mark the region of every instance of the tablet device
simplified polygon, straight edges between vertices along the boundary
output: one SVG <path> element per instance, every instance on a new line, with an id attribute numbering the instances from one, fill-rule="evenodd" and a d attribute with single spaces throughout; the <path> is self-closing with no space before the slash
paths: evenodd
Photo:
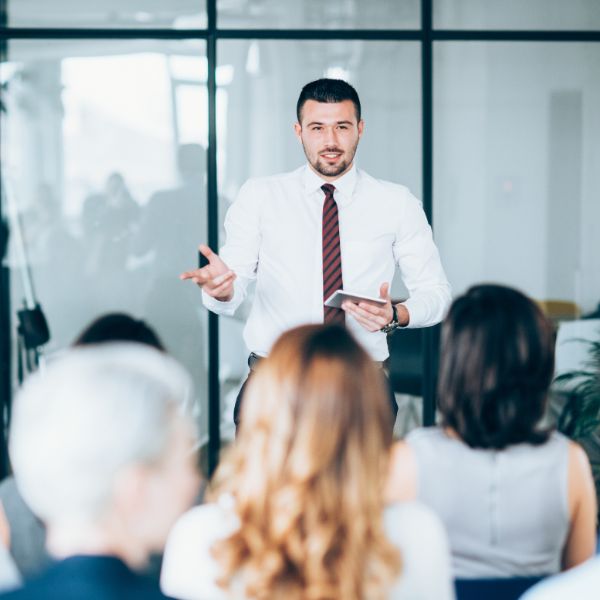
<path id="1" fill-rule="evenodd" d="M 336 308 L 341 308 L 342 303 L 347 300 L 356 303 L 363 301 L 369 301 L 383 306 L 388 302 L 384 299 L 353 293 L 348 292 L 341 290 L 337 290 L 324 302 L 325 306 Z"/>

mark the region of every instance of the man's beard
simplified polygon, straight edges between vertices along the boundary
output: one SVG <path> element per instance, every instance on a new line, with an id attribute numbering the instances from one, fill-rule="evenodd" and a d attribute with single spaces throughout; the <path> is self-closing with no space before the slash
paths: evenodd
<path id="1" fill-rule="evenodd" d="M 316 160 L 312 161 L 306 152 L 304 147 L 305 154 L 314 170 L 325 177 L 335 177 L 345 172 L 350 164 L 351 164 L 354 158 L 358 144 L 358 139 L 351 150 L 349 160 L 343 160 L 338 164 L 329 165 L 321 158 L 320 153 L 317 156 Z M 324 151 L 337 152 L 341 151 L 337 148 L 331 148 Z"/>
<path id="2" fill-rule="evenodd" d="M 325 163 L 321 161 L 321 157 L 318 157 L 316 162 L 312 164 L 313 168 L 319 173 L 324 176 L 331 177 L 336 176 L 342 173 L 346 170 L 348 166 L 348 162 L 346 160 L 342 160 L 339 164 L 330 165 Z"/>

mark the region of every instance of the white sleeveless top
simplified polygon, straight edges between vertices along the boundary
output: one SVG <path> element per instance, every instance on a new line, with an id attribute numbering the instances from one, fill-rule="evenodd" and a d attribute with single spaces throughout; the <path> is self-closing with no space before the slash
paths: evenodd
<path id="1" fill-rule="evenodd" d="M 444 523 L 449 536 L 454 574 L 456 578 L 477 578 L 542 575 L 558 572 L 569 529 L 568 490 L 568 439 L 555 432 L 543 445 L 518 444 L 501 451 L 469 448 L 464 442 L 450 437 L 440 428 L 415 429 L 406 440 L 415 453 L 417 465 L 417 498 L 436 512 Z"/>

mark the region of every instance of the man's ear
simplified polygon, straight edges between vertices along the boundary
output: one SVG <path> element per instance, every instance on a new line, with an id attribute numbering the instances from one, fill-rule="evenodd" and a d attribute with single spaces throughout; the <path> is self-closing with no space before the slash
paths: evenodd
<path id="1" fill-rule="evenodd" d="M 358 133 L 359 137 L 361 137 L 364 129 L 364 121 L 362 118 L 358 123 L 357 125 L 358 129 Z"/>
<path id="2" fill-rule="evenodd" d="M 301 123 L 296 122 L 294 125 L 294 130 L 297 137 L 300 142 L 303 140 L 301 140 L 302 126 L 299 124 Z"/>

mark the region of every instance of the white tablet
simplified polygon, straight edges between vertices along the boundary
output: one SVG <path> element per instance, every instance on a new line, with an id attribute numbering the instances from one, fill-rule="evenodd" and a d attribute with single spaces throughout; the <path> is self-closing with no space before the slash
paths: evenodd
<path id="1" fill-rule="evenodd" d="M 347 292 L 343 290 L 337 290 L 324 302 L 325 306 L 336 308 L 341 308 L 342 303 L 347 300 L 356 303 L 363 301 L 373 302 L 382 306 L 386 304 L 386 300 L 369 296 Z"/>

